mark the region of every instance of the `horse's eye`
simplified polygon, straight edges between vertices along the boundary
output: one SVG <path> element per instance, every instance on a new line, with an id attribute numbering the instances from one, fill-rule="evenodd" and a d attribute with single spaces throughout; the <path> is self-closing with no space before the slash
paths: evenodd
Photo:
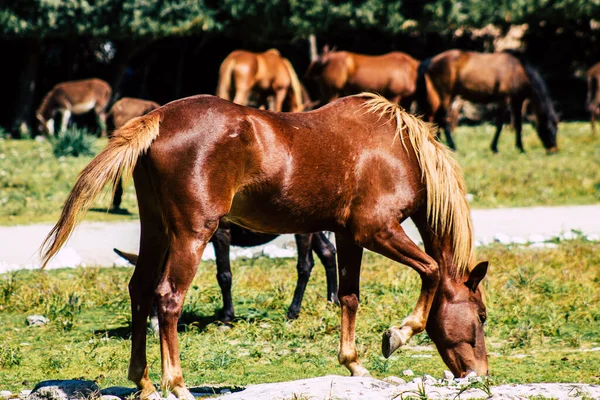
<path id="1" fill-rule="evenodd" d="M 482 325 L 485 324 L 487 316 L 485 315 L 487 314 L 479 314 L 478 317 L 479 320 Z"/>

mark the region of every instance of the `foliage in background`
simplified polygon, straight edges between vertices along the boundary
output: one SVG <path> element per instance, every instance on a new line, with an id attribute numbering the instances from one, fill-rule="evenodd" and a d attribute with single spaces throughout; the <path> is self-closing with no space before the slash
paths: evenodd
<path id="1" fill-rule="evenodd" d="M 51 139 L 54 156 L 57 158 L 69 156 L 75 157 L 84 156 L 93 156 L 95 153 L 93 148 L 97 139 L 85 129 L 78 128 L 75 126 L 67 128 L 64 132 L 60 132 L 56 138 Z"/>
<path id="2" fill-rule="evenodd" d="M 213 316 L 221 304 L 220 290 L 215 278 L 215 262 L 202 262 L 187 296 L 179 336 L 183 370 L 189 386 L 208 384 L 245 385 L 251 383 L 281 381 L 333 374 L 347 375 L 347 371 L 337 363 L 340 317 L 339 308 L 326 302 L 325 273 L 318 261 L 309 283 L 299 319 L 291 322 L 284 317 L 293 294 L 296 277 L 295 259 L 260 259 L 237 259 L 233 263 L 233 298 L 238 319 L 231 330 L 221 331 Z M 600 367 L 598 352 L 589 349 L 600 346 L 600 256 L 597 243 L 576 240 L 560 243 L 556 249 L 536 249 L 496 246 L 477 249 L 477 260 L 490 260 L 490 269 L 484 283 L 489 317 L 485 328 L 492 383 L 567 382 L 598 383 Z M 130 347 L 130 309 L 127 285 L 132 268 L 81 268 L 46 271 L 21 271 L 0 275 L 0 388 L 15 391 L 32 388 L 39 380 L 81 378 L 96 380 L 101 387 L 116 385 L 134 386 L 126 378 Z M 427 335 L 419 334 L 387 360 L 381 354 L 381 333 L 391 325 L 399 323 L 414 306 L 420 286 L 419 276 L 412 270 L 373 253 L 365 252 L 361 279 L 361 303 L 357 318 L 357 347 L 362 361 L 374 377 L 401 376 L 404 369 L 410 368 L 418 375 L 426 373 L 441 378 L 445 366 Z M 159 341 L 150 334 L 148 350 L 150 376 L 156 384 L 160 378 Z M 46 327 L 28 327 L 25 320 L 31 314 L 45 314 L 51 321 Z"/>
<path id="3" fill-rule="evenodd" d="M 479 28 L 491 23 L 501 26 L 517 23 L 559 22 L 565 24 L 600 18 L 600 0 L 502 0 L 494 1 L 472 0 L 455 1 L 449 0 L 428 0 L 420 2 L 408 0 L 239 0 L 167 0 L 158 2 L 146 0 L 52 0 L 22 0 L 8 3 L 0 12 L 0 32 L 6 37 L 60 37 L 77 36 L 118 38 L 156 38 L 224 31 L 239 35 L 251 35 L 275 38 L 305 37 L 311 33 L 322 33 L 334 30 L 347 31 L 361 29 L 380 31 L 392 34 L 415 31 L 445 31 L 461 26 Z"/>

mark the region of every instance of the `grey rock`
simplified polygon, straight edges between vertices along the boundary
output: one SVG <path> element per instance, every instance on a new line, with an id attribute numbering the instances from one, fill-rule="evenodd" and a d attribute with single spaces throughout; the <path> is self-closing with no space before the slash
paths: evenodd
<path id="1" fill-rule="evenodd" d="M 32 315 L 27 317 L 27 322 L 29 326 L 42 326 L 46 325 L 49 321 L 50 320 L 41 315 Z"/>
<path id="2" fill-rule="evenodd" d="M 113 395 L 102 395 L 100 398 L 100 400 L 121 400 L 121 398 Z"/>
<path id="3" fill-rule="evenodd" d="M 10 391 L 4 390 L 2 391 L 0 391 L 0 396 L 10 396 L 12 393 Z"/>
<path id="4" fill-rule="evenodd" d="M 21 396 L 29 396 L 31 394 L 32 390 L 22 390 L 20 393 Z"/>
<path id="5" fill-rule="evenodd" d="M 408 369 L 403 371 L 402 370 L 402 374 L 405 376 L 414 376 L 414 372 L 412 370 Z"/>
<path id="6" fill-rule="evenodd" d="M 117 386 L 113 386 L 101 390 L 100 392 L 102 396 L 112 396 L 117 397 L 122 399 L 130 396 L 137 392 L 137 390 L 132 388 Z"/>
<path id="7" fill-rule="evenodd" d="M 429 385 L 433 385 L 437 383 L 437 379 L 430 375 L 424 375 L 424 382 Z"/>
<path id="8" fill-rule="evenodd" d="M 454 379 L 454 376 L 452 372 L 445 369 L 443 375 L 444 379 L 451 381 Z"/>
<path id="9" fill-rule="evenodd" d="M 383 380 L 386 382 L 396 385 L 402 385 L 406 384 L 406 381 L 404 379 L 394 376 L 389 376 Z"/>
<path id="10" fill-rule="evenodd" d="M 99 396 L 100 392 L 99 388 L 95 382 L 84 380 L 51 380 L 38 383 L 34 388 L 28 398 L 28 400 L 66 400 L 74 398 L 86 398 Z"/>

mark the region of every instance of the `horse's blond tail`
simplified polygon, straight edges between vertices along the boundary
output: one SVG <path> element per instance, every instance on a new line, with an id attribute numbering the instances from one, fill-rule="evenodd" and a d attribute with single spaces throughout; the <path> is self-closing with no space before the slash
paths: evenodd
<path id="1" fill-rule="evenodd" d="M 453 157 L 448 148 L 435 139 L 432 125 L 425 122 L 418 118 L 407 113 L 399 106 L 378 95 L 370 93 L 363 93 L 359 95 L 368 98 L 365 105 L 370 111 L 393 118 L 396 124 L 396 133 L 395 140 L 399 138 L 405 147 L 404 137 L 408 137 L 416 155 L 422 174 L 422 179 L 426 185 L 427 191 L 427 214 L 430 225 L 437 236 L 445 236 L 450 235 L 453 249 L 453 271 L 458 274 L 468 272 L 473 264 L 473 229 L 463 176 L 459 164 Z"/>
<path id="2" fill-rule="evenodd" d="M 296 112 L 302 112 L 304 108 L 302 92 L 302 86 L 294 69 L 292 65 L 288 59 L 282 57 L 282 60 L 287 70 L 290 77 L 292 94 L 294 98 L 296 104 L 296 108 L 289 111 Z"/>
<path id="3" fill-rule="evenodd" d="M 144 116 L 133 119 L 114 132 L 106 148 L 91 161 L 79 175 L 77 181 L 65 203 L 59 219 L 42 244 L 42 269 L 47 265 L 49 261 L 67 241 L 72 232 L 92 203 L 99 195 L 104 187 L 109 182 L 115 184 L 122 176 L 126 178 L 131 175 L 140 155 L 148 149 L 159 133 L 159 125 L 163 114 L 159 111 L 155 111 Z"/>
<path id="4" fill-rule="evenodd" d="M 235 58 L 228 56 L 222 63 L 219 70 L 219 76 L 216 94 L 217 96 L 226 100 L 231 100 L 231 85 L 233 70 L 235 66 Z"/>

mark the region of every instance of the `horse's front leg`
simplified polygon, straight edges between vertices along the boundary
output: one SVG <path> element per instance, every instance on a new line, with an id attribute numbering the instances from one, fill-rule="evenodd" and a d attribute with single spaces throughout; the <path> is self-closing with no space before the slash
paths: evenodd
<path id="1" fill-rule="evenodd" d="M 358 357 L 355 342 L 355 323 L 359 300 L 360 271 L 363 248 L 359 246 L 350 238 L 342 234 L 336 234 L 336 242 L 338 254 L 339 274 L 339 284 L 338 295 L 341 306 L 341 323 L 340 346 L 338 354 L 338 361 L 350 371 L 352 376 L 369 376 L 368 370 L 361 365 Z"/>
<path id="2" fill-rule="evenodd" d="M 64 109 L 62 113 L 62 117 L 61 124 L 60 128 L 59 133 L 64 133 L 68 127 L 68 125 L 71 115 L 71 111 L 68 110 L 68 109 Z"/>
<path id="3" fill-rule="evenodd" d="M 398 221 L 392 221 L 389 225 L 370 235 L 365 240 L 366 247 L 395 261 L 407 265 L 418 272 L 422 281 L 421 292 L 414 310 L 404 319 L 399 327 L 391 327 L 383 334 L 382 347 L 382 353 L 387 358 L 396 350 L 403 345 L 413 336 L 425 330 L 427 321 L 440 280 L 438 264 L 412 241 L 406 234 Z"/>

